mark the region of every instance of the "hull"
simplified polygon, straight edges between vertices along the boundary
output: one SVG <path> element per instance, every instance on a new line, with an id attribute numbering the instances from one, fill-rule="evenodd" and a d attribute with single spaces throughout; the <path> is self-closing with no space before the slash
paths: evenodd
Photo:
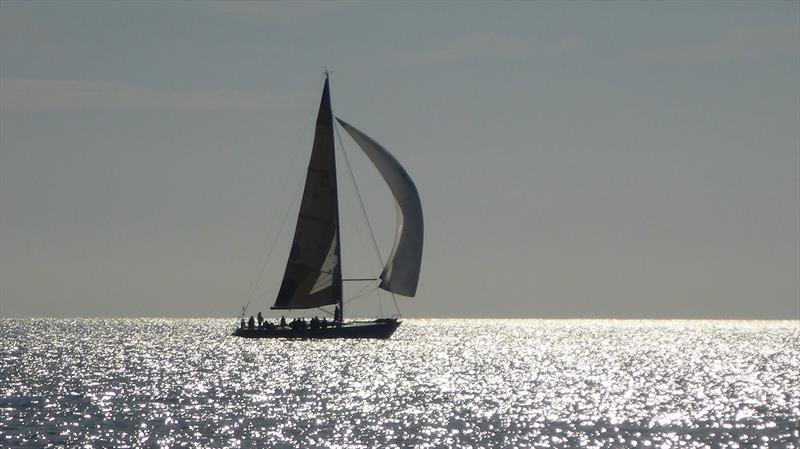
<path id="1" fill-rule="evenodd" d="M 232 335 L 247 338 L 278 338 L 301 339 L 335 339 L 342 338 L 351 339 L 356 338 L 389 339 L 402 322 L 395 319 L 380 319 L 375 321 L 365 322 L 354 322 L 346 323 L 336 326 L 329 326 L 325 328 L 311 329 L 295 329 L 288 327 L 276 327 L 256 329 L 241 328 L 235 330 Z"/>

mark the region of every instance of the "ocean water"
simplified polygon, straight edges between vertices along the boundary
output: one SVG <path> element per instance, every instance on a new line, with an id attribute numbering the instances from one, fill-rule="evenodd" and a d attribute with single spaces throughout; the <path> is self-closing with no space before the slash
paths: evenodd
<path id="1" fill-rule="evenodd" d="M 0 319 L 0 447 L 296 448 L 488 447 L 509 448 L 708 448 L 800 448 L 800 322 L 672 321 L 406 320 L 391 340 L 294 341 L 241 339 L 229 336 L 236 320 L 200 319 Z"/>

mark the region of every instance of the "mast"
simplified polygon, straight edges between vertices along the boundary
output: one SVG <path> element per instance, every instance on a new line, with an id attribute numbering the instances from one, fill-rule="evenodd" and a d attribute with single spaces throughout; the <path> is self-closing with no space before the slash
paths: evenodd
<path id="1" fill-rule="evenodd" d="M 337 257 L 339 262 L 338 291 L 339 322 L 344 322 L 344 313 L 343 284 L 341 272 L 341 234 L 339 226 L 340 222 L 338 202 L 338 185 L 335 168 L 335 140 L 333 137 L 334 132 L 333 128 L 334 124 L 333 119 L 334 118 L 330 99 L 329 73 L 326 68 L 324 71 L 325 77 L 325 88 L 328 92 L 328 111 L 329 115 L 328 119 L 331 124 L 331 156 L 333 161 L 334 173 L 334 189 L 336 193 L 334 196 L 335 200 L 335 216 L 337 225 L 336 234 L 336 239 Z"/>

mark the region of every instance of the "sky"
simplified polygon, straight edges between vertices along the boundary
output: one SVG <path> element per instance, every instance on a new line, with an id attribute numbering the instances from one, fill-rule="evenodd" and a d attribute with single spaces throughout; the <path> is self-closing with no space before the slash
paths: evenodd
<path id="1" fill-rule="evenodd" d="M 282 276 L 308 160 L 325 69 L 330 71 L 334 113 L 384 144 L 406 168 L 418 187 L 425 215 L 425 241 L 421 281 L 416 298 L 396 298 L 406 317 L 800 319 L 800 2 L 286 2 L 20 2 L 0 1 L 0 317 L 51 316 L 99 316 L 236 317 L 249 300 L 249 314 L 270 306 Z M 381 272 L 342 156 L 347 153 L 384 259 L 394 243 L 395 209 L 390 192 L 353 141 L 343 134 L 339 157 L 344 276 L 369 277 Z M 347 304 L 354 315 L 375 315 L 377 303 L 387 311 L 392 298 L 374 293 Z M 355 295 L 362 286 L 347 284 L 347 295 Z"/>

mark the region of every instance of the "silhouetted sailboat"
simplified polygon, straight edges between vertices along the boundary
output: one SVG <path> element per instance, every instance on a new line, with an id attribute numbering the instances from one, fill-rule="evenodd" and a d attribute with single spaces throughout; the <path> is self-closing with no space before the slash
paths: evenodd
<path id="1" fill-rule="evenodd" d="M 343 285 L 340 250 L 340 227 L 334 140 L 334 124 L 330 100 L 329 81 L 327 71 L 316 126 L 316 131 L 293 241 L 281 286 L 272 309 L 306 309 L 334 305 L 337 309 L 333 321 L 315 322 L 309 327 L 305 322 L 288 325 L 242 326 L 233 333 L 238 336 L 256 338 L 389 338 L 401 323 L 395 318 L 381 318 L 373 321 L 347 322 L 343 319 L 344 314 Z M 380 173 L 394 196 L 398 209 L 398 224 L 394 246 L 380 277 L 380 289 L 405 296 L 412 296 L 416 294 L 421 265 L 423 241 L 423 217 L 420 199 L 415 185 L 405 170 L 387 150 L 365 134 L 337 117 L 338 122 L 361 148 Z"/>

